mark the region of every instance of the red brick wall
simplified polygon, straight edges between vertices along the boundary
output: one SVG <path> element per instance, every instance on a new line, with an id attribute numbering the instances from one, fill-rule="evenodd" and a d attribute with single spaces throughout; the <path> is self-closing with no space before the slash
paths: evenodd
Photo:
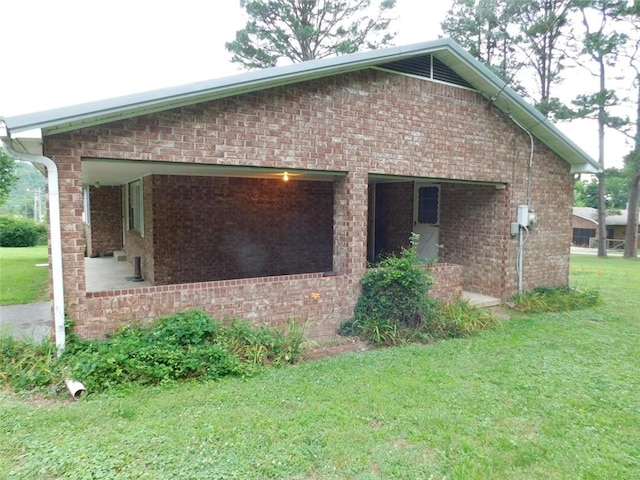
<path id="1" fill-rule="evenodd" d="M 505 298 L 516 290 L 515 260 L 517 241 L 509 237 L 509 223 L 515 220 L 517 205 L 527 201 L 527 177 L 531 173 L 531 202 L 541 219 L 525 243 L 525 286 L 567 283 L 571 224 L 572 181 L 569 165 L 536 141 L 534 159 L 529 173 L 529 136 L 474 91 L 373 70 L 342 75 L 120 121 L 44 138 L 45 154 L 51 156 L 59 166 L 64 233 L 65 293 L 68 313 L 77 323 L 79 333 L 87 335 L 111 328 L 119 321 L 113 311 L 136 312 L 136 318 L 154 318 L 157 314 L 194 306 L 198 283 L 174 289 L 164 286 L 137 294 L 118 296 L 99 304 L 85 294 L 82 249 L 82 208 L 81 157 L 130 160 L 341 171 L 347 175 L 334 179 L 333 216 L 333 268 L 341 276 L 321 279 L 326 288 L 321 312 L 306 304 L 308 289 L 317 288 L 296 277 L 282 277 L 270 287 L 265 279 L 243 279 L 212 287 L 219 302 L 208 309 L 223 312 L 232 304 L 252 319 L 282 322 L 291 314 L 320 326 L 316 331 L 329 331 L 348 316 L 357 298 L 360 277 L 366 268 L 368 174 L 505 183 L 506 189 L 458 184 L 442 189 L 442 205 L 452 217 L 441 227 L 447 262 L 465 261 L 465 286 L 477 288 L 482 292 Z M 146 222 L 144 236 L 136 243 L 127 235 L 127 252 L 134 247 L 149 252 Z M 259 299 L 260 307 L 242 307 Z M 473 238 L 459 239 L 473 229 Z M 203 294 L 210 301 L 210 289 Z"/>
<path id="2" fill-rule="evenodd" d="M 94 292 L 87 293 L 85 316 L 89 320 L 76 327 L 79 334 L 88 337 L 103 337 L 117 328 L 133 321 L 144 322 L 185 309 L 198 308 L 221 320 L 234 317 L 239 317 L 263 325 L 280 325 L 290 318 L 305 324 L 309 338 L 333 337 L 339 324 L 351 315 L 359 290 L 359 285 L 354 283 L 346 276 L 325 277 L 320 273 L 299 275 L 257 278 L 151 287 L 114 291 Z"/>
<path id="3" fill-rule="evenodd" d="M 569 258 L 572 236 L 571 222 L 573 195 L 573 185 L 567 164 L 549 151 L 537 145 L 532 172 L 532 199 L 531 204 L 537 214 L 538 222 L 530 231 L 524 246 L 523 288 L 529 291 L 537 286 L 560 286 L 568 284 Z M 517 277 L 513 267 L 516 261 L 514 256 L 505 260 L 505 270 L 510 281 L 505 284 L 507 292 L 517 290 Z M 526 203 L 524 195 L 514 192 L 515 204 L 510 206 L 511 222 L 515 220 L 517 204 Z M 509 242 L 515 246 L 518 240 L 514 239 Z"/>
<path id="4" fill-rule="evenodd" d="M 155 175 L 150 178 L 153 185 L 152 201 L 154 210 L 163 213 L 153 217 L 153 229 L 154 285 L 197 282 L 328 271 L 332 270 L 333 226 L 333 183 L 329 182 L 216 177 L 165 176 Z"/>
<path id="5" fill-rule="evenodd" d="M 572 228 L 591 229 L 597 229 L 597 223 L 591 220 L 586 219 L 577 215 L 572 215 Z"/>
<path id="6" fill-rule="evenodd" d="M 462 265 L 464 269 L 464 289 L 470 291 L 490 295 L 502 296 L 507 287 L 507 280 L 505 274 L 504 256 L 515 247 L 509 241 L 509 222 L 515 219 L 515 208 L 512 216 L 507 208 L 507 190 L 498 190 L 493 186 L 443 183 L 441 187 L 441 204 L 440 255 L 441 261 Z"/>
<path id="7" fill-rule="evenodd" d="M 438 300 L 445 302 L 450 302 L 460 298 L 463 290 L 464 274 L 463 276 L 464 267 L 460 265 L 440 262 L 432 265 L 425 265 L 424 267 L 430 274 L 434 282 L 429 291 L 429 296 Z"/>
<path id="8" fill-rule="evenodd" d="M 89 190 L 90 198 L 91 240 L 88 250 L 88 254 L 92 256 L 110 254 L 123 248 L 122 211 L 122 198 L 121 194 L 122 190 L 120 186 L 103 186 L 99 188 L 91 186 Z"/>

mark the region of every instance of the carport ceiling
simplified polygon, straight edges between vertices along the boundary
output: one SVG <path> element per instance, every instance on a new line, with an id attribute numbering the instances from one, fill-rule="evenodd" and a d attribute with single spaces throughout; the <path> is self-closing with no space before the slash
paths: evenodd
<path id="1" fill-rule="evenodd" d="M 216 176 L 277 179 L 282 179 L 285 171 L 291 180 L 330 181 L 339 176 L 346 176 L 345 172 L 288 169 L 284 168 L 276 168 L 212 165 L 204 164 L 139 161 L 96 159 L 82 159 L 82 182 L 85 186 L 90 185 L 111 186 L 122 185 L 148 175 Z"/>

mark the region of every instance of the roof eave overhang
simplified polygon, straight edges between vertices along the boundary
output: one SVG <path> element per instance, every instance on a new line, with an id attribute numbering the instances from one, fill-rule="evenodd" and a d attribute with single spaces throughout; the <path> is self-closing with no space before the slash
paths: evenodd
<path id="1" fill-rule="evenodd" d="M 13 133 L 40 127 L 45 135 L 49 135 L 172 109 L 204 102 L 277 87 L 361 70 L 400 58 L 437 52 L 452 42 L 447 39 L 424 43 L 375 51 L 371 51 L 255 71 L 227 77 L 157 90 L 41 112 L 16 116 L 9 118 L 9 129 Z"/>
<path id="2" fill-rule="evenodd" d="M 41 128 L 43 135 L 50 135 L 139 116 L 257 91 L 356 71 L 376 66 L 388 62 L 420 55 L 433 54 L 471 84 L 494 105 L 549 147 L 570 164 L 571 173 L 597 173 L 601 171 L 599 164 L 563 134 L 547 119 L 484 65 L 479 62 L 455 42 L 449 39 L 440 39 L 435 41 L 381 50 L 364 52 L 240 74 L 230 77 L 158 90 L 74 106 L 8 118 L 7 122 L 12 138 L 21 137 L 20 132 Z"/>
<path id="3" fill-rule="evenodd" d="M 585 216 L 574 213 L 573 214 L 574 216 L 579 218 L 593 223 L 597 225 L 597 221 L 591 218 L 585 217 Z"/>
<path id="4" fill-rule="evenodd" d="M 452 49 L 441 51 L 435 54 L 452 69 L 470 83 L 495 106 L 555 152 L 571 165 L 571 173 L 597 173 L 601 171 L 601 166 L 585 152 L 567 137 L 552 123 L 491 71 L 485 66 L 476 60 L 456 43 Z"/>

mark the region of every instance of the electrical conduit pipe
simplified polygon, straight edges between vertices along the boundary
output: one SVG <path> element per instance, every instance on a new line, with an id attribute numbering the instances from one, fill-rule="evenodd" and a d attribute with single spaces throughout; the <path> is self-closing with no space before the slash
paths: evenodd
<path id="1" fill-rule="evenodd" d="M 48 182 L 49 219 L 51 246 L 51 258 L 53 286 L 54 328 L 57 351 L 59 357 L 62 353 L 65 347 L 64 302 L 62 259 L 61 225 L 58 174 L 57 165 L 50 158 L 40 155 L 18 152 L 12 148 L 11 140 L 7 134 L 4 124 L 0 121 L 0 135 L 3 147 L 9 156 L 17 160 L 35 163 L 42 165 L 47 169 Z"/>

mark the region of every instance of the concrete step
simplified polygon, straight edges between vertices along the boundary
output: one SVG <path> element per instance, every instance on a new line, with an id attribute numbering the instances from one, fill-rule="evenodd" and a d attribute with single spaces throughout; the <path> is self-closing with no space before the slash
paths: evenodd
<path id="1" fill-rule="evenodd" d="M 468 301 L 470 305 L 484 308 L 498 306 L 503 302 L 498 298 L 471 292 L 463 291 L 462 294 L 462 298 L 467 301 Z"/>
<path id="2" fill-rule="evenodd" d="M 124 251 L 114 251 L 113 254 L 114 258 L 118 261 L 126 261 L 127 259 L 126 255 Z"/>

